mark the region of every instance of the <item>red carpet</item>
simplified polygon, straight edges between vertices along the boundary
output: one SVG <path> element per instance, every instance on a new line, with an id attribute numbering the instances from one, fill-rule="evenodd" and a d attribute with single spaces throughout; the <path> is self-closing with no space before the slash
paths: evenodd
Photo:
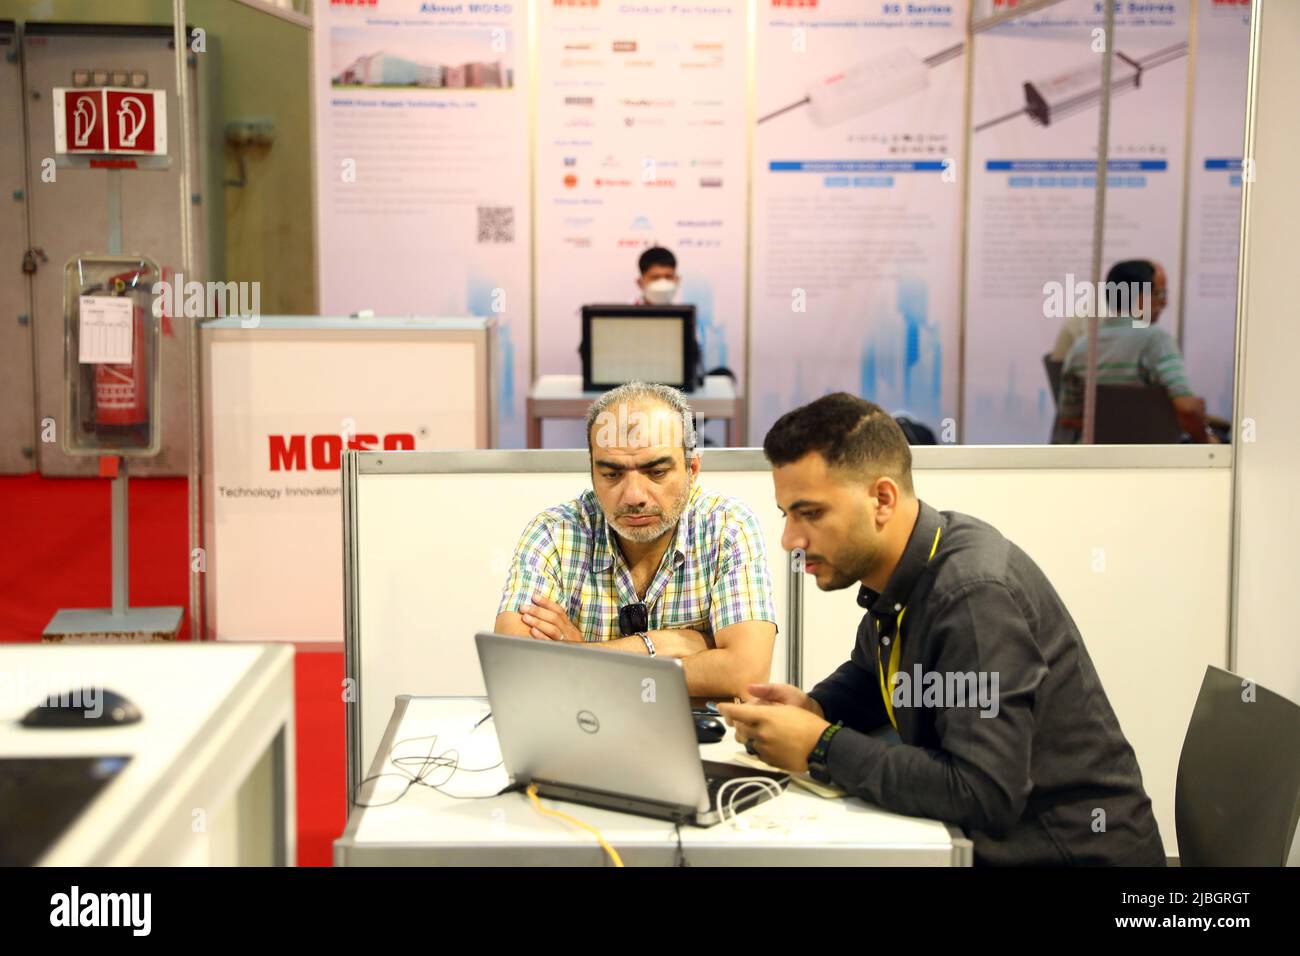
<path id="1" fill-rule="evenodd" d="M 36 641 L 57 609 L 106 607 L 111 604 L 110 523 L 110 481 L 103 479 L 49 479 L 34 475 L 0 477 L 0 517 L 8 546 L 0 551 L 0 642 Z M 343 675 L 342 653 L 299 653 L 295 660 L 298 841 L 298 865 L 331 865 L 333 839 L 341 833 L 345 822 L 345 750 L 344 711 L 340 690 Z M 136 606 L 179 605 L 187 610 L 181 638 L 188 638 L 188 545 L 186 479 L 180 478 L 136 478 L 130 482 L 130 602 Z"/>

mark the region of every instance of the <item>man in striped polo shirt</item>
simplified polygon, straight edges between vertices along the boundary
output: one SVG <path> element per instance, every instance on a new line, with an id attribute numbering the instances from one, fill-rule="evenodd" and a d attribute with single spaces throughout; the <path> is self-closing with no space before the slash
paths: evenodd
<path id="1" fill-rule="evenodd" d="M 700 468 L 692 411 L 680 392 L 667 386 L 632 383 L 606 392 L 590 407 L 587 422 L 592 488 L 537 515 L 520 536 L 499 606 L 494 630 L 500 634 L 577 643 L 604 650 L 681 659 L 692 696 L 740 696 L 750 683 L 768 681 L 776 629 L 771 580 L 761 530 L 750 508 L 739 500 L 703 490 L 698 483 Z"/>
<path id="2" fill-rule="evenodd" d="M 1193 442 L 1207 442 L 1205 403 L 1191 389 L 1182 355 L 1173 337 L 1155 325 L 1167 299 L 1167 280 L 1163 267 L 1146 260 L 1130 260 L 1116 264 L 1107 275 L 1108 317 L 1099 319 L 1097 343 L 1097 385 L 1159 385 L 1166 389 L 1180 424 Z M 1062 371 L 1059 413 L 1061 427 L 1076 440 L 1082 425 L 1088 342 L 1086 329 L 1066 351 Z M 1127 310 L 1120 310 L 1115 289 L 1121 285 L 1139 291 L 1126 297 L 1132 306 Z"/>

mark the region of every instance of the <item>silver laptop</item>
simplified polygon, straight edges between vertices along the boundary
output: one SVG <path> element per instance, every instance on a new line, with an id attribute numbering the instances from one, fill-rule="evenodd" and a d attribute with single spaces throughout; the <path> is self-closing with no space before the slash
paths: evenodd
<path id="1" fill-rule="evenodd" d="M 516 785 L 536 784 L 539 794 L 613 810 L 706 826 L 719 822 L 718 789 L 730 779 L 762 776 L 785 788 L 789 775 L 701 759 L 684 673 L 679 661 L 479 632 L 476 643 L 505 767 Z M 772 796 L 771 789 L 754 784 L 729 787 L 723 797 L 729 810 L 742 811 Z"/>

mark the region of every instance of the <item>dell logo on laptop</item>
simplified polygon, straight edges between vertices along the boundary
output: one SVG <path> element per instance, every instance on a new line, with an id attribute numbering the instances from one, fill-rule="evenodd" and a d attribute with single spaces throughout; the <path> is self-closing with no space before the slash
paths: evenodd
<path id="1" fill-rule="evenodd" d="M 599 721 L 594 714 L 589 711 L 584 710 L 577 713 L 577 722 L 580 729 L 589 734 L 594 734 L 598 732 L 600 726 Z"/>

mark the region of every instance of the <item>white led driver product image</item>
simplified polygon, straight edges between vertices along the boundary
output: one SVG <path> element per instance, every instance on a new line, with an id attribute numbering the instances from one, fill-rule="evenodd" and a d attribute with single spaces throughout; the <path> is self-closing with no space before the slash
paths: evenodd
<path id="1" fill-rule="evenodd" d="M 761 124 L 796 108 L 807 105 L 813 122 L 822 127 L 835 125 L 855 116 L 884 107 L 926 89 L 929 69 L 962 55 L 964 44 L 957 44 L 924 59 L 919 58 L 908 49 L 900 48 L 834 72 L 810 83 L 804 98 L 760 117 L 757 122 Z"/>

